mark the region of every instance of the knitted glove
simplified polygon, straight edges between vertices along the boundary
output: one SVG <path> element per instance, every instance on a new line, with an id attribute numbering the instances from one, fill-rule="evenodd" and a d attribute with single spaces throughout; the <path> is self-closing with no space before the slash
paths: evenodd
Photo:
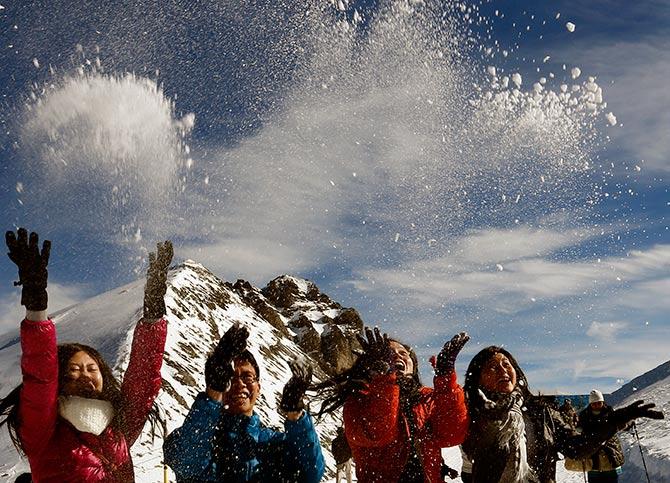
<path id="1" fill-rule="evenodd" d="M 289 366 L 293 374 L 291 378 L 284 387 L 280 403 L 280 410 L 283 412 L 296 412 L 304 409 L 305 405 L 303 399 L 312 379 L 312 367 L 307 363 L 289 362 Z"/>
<path id="2" fill-rule="evenodd" d="M 167 288 L 166 282 L 167 278 L 167 271 L 173 256 L 173 247 L 171 241 L 166 241 L 163 243 L 158 243 L 156 253 L 152 252 L 149 255 L 149 266 L 147 272 L 147 278 L 144 295 L 144 319 L 158 319 L 164 316 L 166 312 L 164 298 Z"/>
<path id="3" fill-rule="evenodd" d="M 208 358 L 205 367 L 205 376 L 207 387 L 220 392 L 224 392 L 229 388 L 230 380 L 233 374 L 233 361 L 235 357 L 239 355 L 246 349 L 249 332 L 247 328 L 236 323 L 223 335 L 214 351 Z"/>
<path id="4" fill-rule="evenodd" d="M 664 419 L 664 414 L 660 411 L 652 409 L 656 405 L 653 403 L 644 404 L 644 400 L 638 400 L 623 408 L 614 411 L 614 418 L 619 426 L 623 426 L 635 419 L 642 417 L 654 419 Z"/>
<path id="5" fill-rule="evenodd" d="M 436 376 L 442 376 L 454 371 L 456 358 L 464 346 L 470 338 L 468 334 L 464 332 L 461 332 L 453 337 L 451 340 L 445 343 L 437 358 L 431 358 L 431 363 L 433 364 Z"/>
<path id="6" fill-rule="evenodd" d="M 19 272 L 19 282 L 13 282 L 15 286 L 22 285 L 21 304 L 31 311 L 42 311 L 47 309 L 48 297 L 46 289 L 48 276 L 47 266 L 49 259 L 51 244 L 48 240 L 43 241 L 41 253 L 38 247 L 38 234 L 34 232 L 30 233 L 29 240 L 26 228 L 19 228 L 16 236 L 13 231 L 6 231 L 6 243 L 9 250 L 8 257 L 17 265 Z"/>
<path id="7" fill-rule="evenodd" d="M 389 362 L 392 356 L 392 352 L 388 335 L 380 332 L 379 328 L 375 327 L 374 330 L 365 327 L 365 337 L 359 334 L 355 334 L 363 350 L 363 354 L 360 356 L 362 360 L 360 364 L 365 372 L 368 379 L 372 378 L 378 374 L 384 374 L 388 372 L 390 368 Z"/>

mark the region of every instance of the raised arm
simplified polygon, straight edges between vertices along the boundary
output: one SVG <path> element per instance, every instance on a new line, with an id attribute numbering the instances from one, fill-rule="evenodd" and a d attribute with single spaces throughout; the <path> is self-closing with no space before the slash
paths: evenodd
<path id="1" fill-rule="evenodd" d="M 164 348 L 167 332 L 167 323 L 164 317 L 166 311 L 164 299 L 167 288 L 167 273 L 173 254 L 173 248 L 170 241 L 158 243 L 156 254 L 150 253 L 144 297 L 143 318 L 137 323 L 134 333 L 129 364 L 123 380 L 121 390 L 124 401 L 125 421 L 125 436 L 129 447 L 133 444 L 141 432 L 161 386 L 161 370 Z"/>
<path id="2" fill-rule="evenodd" d="M 391 348 L 388 336 L 379 332 L 378 328 L 371 329 L 365 328 L 365 337 L 357 335 L 364 352 L 356 363 L 360 366 L 363 374 L 363 388 L 349 397 L 345 403 L 343 411 L 345 433 L 349 442 L 352 447 L 381 447 L 390 443 L 398 436 L 399 399 L 400 391 L 395 373 L 390 373 Z"/>
<path id="3" fill-rule="evenodd" d="M 455 369 L 455 362 L 458 355 L 469 339 L 468 333 L 460 332 L 445 344 L 437 357 L 430 359 L 435 370 L 433 398 L 434 396 L 434 404 L 430 419 L 432 423 L 433 436 L 440 447 L 447 447 L 461 444 L 465 438 L 467 432 L 469 419 L 463 389 L 458 385 Z"/>
<path id="4" fill-rule="evenodd" d="M 47 267 L 50 253 L 50 241 L 44 241 L 40 252 L 38 235 L 33 232 L 29 238 L 26 228 L 20 228 L 16 234 L 11 231 L 5 232 L 9 258 L 17 265 L 20 280 L 14 284 L 22 286 L 21 302 L 26 308 L 26 318 L 21 325 L 21 342 L 22 352 L 21 365 L 23 377 L 19 406 L 19 435 L 23 448 L 27 454 L 40 452 L 49 441 L 55 427 L 57 415 L 58 375 L 58 364 L 55 326 L 47 317 L 48 296 L 46 291 L 48 275 Z"/>
<path id="5" fill-rule="evenodd" d="M 637 418 L 664 419 L 664 414 L 660 411 L 653 409 L 656 405 L 652 403 L 645 404 L 641 399 L 623 408 L 613 411 L 609 417 L 596 426 L 583 433 L 578 433 L 568 424 L 561 417 L 556 411 L 552 411 L 552 418 L 555 422 L 557 444 L 559 451 L 570 458 L 577 459 L 588 457 L 597 451 L 602 445 L 606 441 Z"/>

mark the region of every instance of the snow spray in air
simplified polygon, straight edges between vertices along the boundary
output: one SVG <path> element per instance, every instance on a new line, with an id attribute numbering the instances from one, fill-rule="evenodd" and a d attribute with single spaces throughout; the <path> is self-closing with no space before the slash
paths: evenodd
<path id="1" fill-rule="evenodd" d="M 334 9 L 304 17 L 307 46 L 296 46 L 307 52 L 283 98 L 283 108 L 268 118 L 260 131 L 232 148 L 224 148 L 208 169 L 210 198 L 225 199 L 226 210 L 211 219 L 212 238 L 247 237 L 281 243 L 281 247 L 296 247 L 307 256 L 356 264 L 357 253 L 366 253 L 365 263 L 380 264 L 398 263 L 407 258 L 443 257 L 453 239 L 471 229 L 560 223 L 567 205 L 571 211 L 588 210 L 598 195 L 593 179 L 593 159 L 602 141 L 598 125 L 604 121 L 602 92 L 593 78 L 569 79 L 564 72 L 530 74 L 503 68 L 502 48 L 495 44 L 477 7 L 458 2 L 402 1 L 386 1 L 378 11 L 358 12 L 352 2 L 333 2 Z M 241 225 L 238 220 L 254 220 Z"/>
<path id="2" fill-rule="evenodd" d="M 48 211 L 59 226 L 79 230 L 92 229 L 108 239 L 113 238 L 139 242 L 143 231 L 157 232 L 171 201 L 179 190 L 180 174 L 184 165 L 189 163 L 185 139 L 194 124 L 194 115 L 189 114 L 180 119 L 175 118 L 174 104 L 154 81 L 131 74 L 109 76 L 94 69 L 87 71 L 80 69 L 77 74 L 66 76 L 34 91 L 26 107 L 22 128 L 21 145 L 24 155 L 25 169 L 31 172 L 34 185 L 25 187 L 36 206 Z"/>

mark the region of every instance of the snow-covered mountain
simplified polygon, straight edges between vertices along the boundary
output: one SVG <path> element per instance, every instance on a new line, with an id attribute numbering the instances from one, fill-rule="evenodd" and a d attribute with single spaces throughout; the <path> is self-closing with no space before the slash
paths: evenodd
<path id="1" fill-rule="evenodd" d="M 278 277 L 261 290 L 240 279 L 234 284 L 220 280 L 200 264 L 188 261 L 170 270 L 166 302 L 169 326 L 162 373 L 164 381 L 157 402 L 165 417 L 168 433 L 180 425 L 197 393 L 204 389 L 204 366 L 206 358 L 224 332 L 237 320 L 250 329 L 249 347 L 259 361 L 262 390 L 256 407 L 262 420 L 271 427 L 283 428 L 283 420 L 276 410 L 281 390 L 290 377 L 289 361 L 301 357 L 310 360 L 316 368 L 315 377 L 320 380 L 351 363 L 353 359 L 352 349 L 357 347 L 354 334 L 362 328 L 362 321 L 355 310 L 344 308 L 324 294 L 311 282 L 287 276 Z M 78 341 L 98 348 L 108 362 L 113 363 L 117 372 L 121 375 L 127 366 L 134 324 L 141 316 L 144 280 L 140 280 L 98 296 L 53 315 L 58 331 L 59 342 Z M 138 481 L 154 482 L 163 480 L 162 453 L 162 435 L 152 441 L 146 433 L 132 449 Z M 0 338 L 0 396 L 4 396 L 20 382 L 20 350 L 17 330 Z M 14 481 L 16 475 L 28 470 L 27 462 L 18 455 L 3 426 L 0 436 L 0 481 Z M 328 476 L 332 477 L 334 464 L 328 448 L 340 422 L 331 417 L 319 421 L 317 425 L 328 466 Z"/>

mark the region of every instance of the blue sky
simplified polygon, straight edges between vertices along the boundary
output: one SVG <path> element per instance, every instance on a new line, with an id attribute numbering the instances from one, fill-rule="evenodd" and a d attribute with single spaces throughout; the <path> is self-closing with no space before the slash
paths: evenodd
<path id="1" fill-rule="evenodd" d="M 4 227 L 27 226 L 53 239 L 50 292 L 52 308 L 60 308 L 141 276 L 146 255 L 156 239 L 174 239 L 177 258 L 193 258 L 228 280 L 243 278 L 261 286 L 283 272 L 312 279 L 329 295 L 417 348 L 424 361 L 455 332 L 465 329 L 473 336 L 457 367 L 462 373 L 470 357 L 485 344 L 505 344 L 526 369 L 532 389 L 584 393 L 594 387 L 607 391 L 667 360 L 670 259 L 668 204 L 670 96 L 664 86 L 670 72 L 670 2 L 520 2 L 452 3 L 424 1 L 346 2 L 313 1 L 284 7 L 268 0 L 218 1 L 193 11 L 190 2 L 94 3 L 74 9 L 64 3 L 0 2 L 1 90 L 0 176 Z M 14 328 L 21 313 L 10 261 L 0 265 L 3 331 Z"/>

